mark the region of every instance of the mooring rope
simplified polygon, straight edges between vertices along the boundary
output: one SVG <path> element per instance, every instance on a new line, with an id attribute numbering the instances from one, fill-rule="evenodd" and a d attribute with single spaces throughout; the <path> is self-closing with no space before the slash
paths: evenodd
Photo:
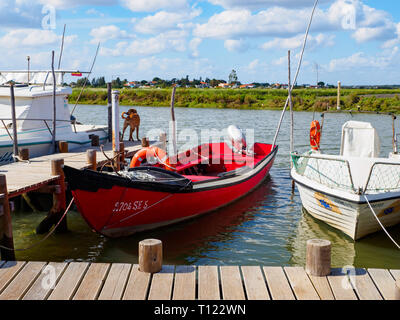
<path id="1" fill-rule="evenodd" d="M 25 251 L 33 248 L 44 242 L 46 240 L 47 240 L 49 236 L 53 234 L 61 222 L 69 211 L 70 207 L 71 207 L 74 200 L 74 198 L 72 198 L 64 213 L 58 222 L 48 234 L 42 239 L 37 242 L 36 242 L 30 246 L 26 247 L 27 248 L 15 249 L 11 248 L 0 245 L 0 248 L 5 250 L 14 251 Z"/>
<path id="2" fill-rule="evenodd" d="M 400 249 L 400 245 L 394 240 L 386 229 L 381 222 L 377 216 L 368 199 L 365 194 L 363 195 L 369 207 L 375 218 L 383 230 L 392 242 Z"/>

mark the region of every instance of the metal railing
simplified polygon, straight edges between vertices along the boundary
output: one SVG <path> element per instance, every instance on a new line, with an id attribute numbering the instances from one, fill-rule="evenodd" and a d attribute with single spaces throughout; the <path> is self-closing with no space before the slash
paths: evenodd
<path id="1" fill-rule="evenodd" d="M 368 178 L 364 189 L 364 193 L 369 191 L 382 192 L 388 192 L 398 190 L 400 190 L 400 163 L 380 162 L 375 162 L 372 166 L 369 172 Z"/>
<path id="2" fill-rule="evenodd" d="M 328 187 L 349 191 L 358 192 L 355 189 L 353 179 L 348 161 L 344 159 L 327 158 L 320 156 L 308 154 L 310 155 L 291 153 L 291 157 L 296 173 L 309 179 Z"/>
<path id="3" fill-rule="evenodd" d="M 53 119 L 33 118 L 23 118 L 19 119 L 16 119 L 16 121 L 43 121 L 48 130 L 51 135 L 53 135 L 52 131 L 48 123 L 53 121 Z M 0 118 L 0 120 L 3 126 L 11 140 L 12 141 L 14 140 L 9 130 L 9 128 L 5 122 L 6 121 L 12 121 L 12 118 Z M 74 132 L 76 133 L 76 126 L 77 122 L 76 119 L 74 120 L 56 120 L 56 124 L 58 122 L 64 122 L 72 124 L 74 128 Z"/>

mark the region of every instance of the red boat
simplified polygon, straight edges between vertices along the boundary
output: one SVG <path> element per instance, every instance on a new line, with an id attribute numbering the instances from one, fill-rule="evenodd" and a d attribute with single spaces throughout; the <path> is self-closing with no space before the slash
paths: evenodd
<path id="1" fill-rule="evenodd" d="M 269 144 L 257 143 L 248 151 L 244 150 L 239 151 L 225 143 L 204 144 L 180 154 L 175 158 L 177 163 L 171 166 L 172 158 L 162 159 L 158 148 L 153 154 L 158 159 L 158 163 L 151 165 L 139 166 L 117 173 L 105 173 L 89 170 L 79 170 L 66 166 L 64 168 L 66 179 L 73 195 L 78 209 L 91 228 L 107 237 L 118 237 L 175 223 L 218 209 L 246 195 L 258 186 L 266 178 L 275 158 L 278 148 Z M 132 162 L 141 162 L 140 156 L 135 156 Z M 146 151 L 153 150 L 151 146 Z"/>

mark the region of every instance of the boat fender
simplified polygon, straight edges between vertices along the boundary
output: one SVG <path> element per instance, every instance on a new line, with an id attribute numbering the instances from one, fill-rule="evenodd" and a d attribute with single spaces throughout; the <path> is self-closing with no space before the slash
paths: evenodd
<path id="1" fill-rule="evenodd" d="M 311 149 L 316 151 L 319 150 L 320 146 L 320 142 L 321 132 L 320 124 L 317 120 L 313 120 L 311 123 L 310 130 L 310 143 Z"/>
<path id="2" fill-rule="evenodd" d="M 139 167 L 144 160 L 147 160 L 149 163 L 148 159 L 152 158 L 156 158 L 159 163 L 167 170 L 171 171 L 175 171 L 175 166 L 171 165 L 168 157 L 165 151 L 164 150 L 154 146 L 150 147 L 143 148 L 136 153 L 132 159 L 130 163 L 130 168 Z"/>

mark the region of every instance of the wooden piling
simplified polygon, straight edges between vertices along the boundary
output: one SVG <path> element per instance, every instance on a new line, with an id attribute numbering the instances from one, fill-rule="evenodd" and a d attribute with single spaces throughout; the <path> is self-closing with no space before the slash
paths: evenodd
<path id="1" fill-rule="evenodd" d="M 68 142 L 66 141 L 60 141 L 58 142 L 59 152 L 62 153 L 68 153 Z"/>
<path id="2" fill-rule="evenodd" d="M 141 141 L 142 145 L 143 148 L 148 147 L 149 147 L 149 139 L 145 137 L 143 137 Z"/>
<path id="3" fill-rule="evenodd" d="M 60 220 L 66 209 L 66 197 L 65 178 L 63 170 L 64 159 L 55 159 L 51 161 L 51 176 L 59 176 L 56 183 L 61 188 L 57 188 L 53 194 L 53 205 L 50 211 L 47 216 L 39 225 L 36 229 L 37 234 L 42 234 L 48 232 L 52 226 L 57 224 Z M 67 224 L 67 220 L 65 216 L 58 226 L 55 232 L 68 232 Z"/>
<path id="4" fill-rule="evenodd" d="M 108 141 L 111 142 L 112 140 L 112 85 L 109 81 L 109 83 L 107 83 L 107 90 L 108 112 Z"/>
<path id="5" fill-rule="evenodd" d="M 5 247 L 12 250 L 8 250 L 4 248 L 0 248 L 1 258 L 2 260 L 11 261 L 15 261 L 15 255 L 13 237 L 13 232 L 11 214 L 7 186 L 6 175 L 0 174 L 0 193 L 3 194 L 3 198 L 1 200 L 3 207 L 3 213 L 2 217 L 0 216 L 3 220 L 3 231 L 0 237 L 0 244 Z"/>
<path id="6" fill-rule="evenodd" d="M 99 146 L 100 144 L 99 136 L 97 135 L 92 135 L 91 138 L 91 146 Z"/>
<path id="7" fill-rule="evenodd" d="M 29 160 L 29 149 L 27 148 L 22 148 L 24 149 L 19 149 L 19 157 L 20 159 L 25 161 Z"/>
<path id="8" fill-rule="evenodd" d="M 86 152 L 86 155 L 87 163 L 90 164 L 90 169 L 95 170 L 96 172 L 97 168 L 97 154 L 96 150 L 92 149 L 88 149 Z"/>
<path id="9" fill-rule="evenodd" d="M 120 162 L 123 163 L 125 162 L 125 147 L 124 142 L 120 142 L 120 154 L 121 154 L 120 158 Z"/>
<path id="10" fill-rule="evenodd" d="M 341 108 L 340 98 L 341 94 L 340 92 L 341 90 L 341 83 L 342 82 L 338 81 L 337 92 L 337 110 L 340 110 Z"/>
<path id="11" fill-rule="evenodd" d="M 394 295 L 394 300 L 400 300 L 400 280 L 396 280 L 398 281 L 395 281 L 394 290 L 395 290 Z"/>
<path id="12" fill-rule="evenodd" d="M 312 239 L 307 241 L 306 266 L 306 272 L 311 275 L 316 276 L 326 276 L 330 274 L 331 270 L 331 242 L 327 240 L 317 239 Z"/>
<path id="13" fill-rule="evenodd" d="M 162 241 L 155 239 L 147 239 L 139 242 L 139 270 L 143 272 L 150 273 L 156 273 L 162 270 Z"/>

